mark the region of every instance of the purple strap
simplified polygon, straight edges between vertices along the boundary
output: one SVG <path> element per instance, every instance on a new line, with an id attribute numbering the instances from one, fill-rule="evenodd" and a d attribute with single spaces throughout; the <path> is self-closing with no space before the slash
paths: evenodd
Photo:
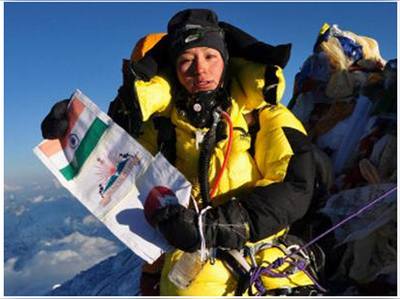
<path id="1" fill-rule="evenodd" d="M 392 193 L 397 189 L 397 185 L 386 192 L 357 211 L 335 225 L 334 226 L 288 255 L 283 258 L 279 258 L 272 263 L 267 267 L 259 267 L 252 269 L 250 279 L 250 289 L 254 284 L 258 292 L 254 295 L 259 296 L 266 293 L 266 290 L 261 280 L 261 275 L 267 275 L 271 277 L 277 277 L 282 278 L 287 277 L 293 273 L 279 273 L 272 270 L 277 269 L 286 262 L 293 265 L 306 274 L 313 282 L 318 289 L 323 292 L 327 292 L 324 288 L 318 284 L 316 280 L 306 270 L 306 265 L 304 261 L 291 262 L 288 259 L 299 253 L 301 251 L 325 236 L 339 227 L 350 220 L 359 215 L 372 206 Z"/>

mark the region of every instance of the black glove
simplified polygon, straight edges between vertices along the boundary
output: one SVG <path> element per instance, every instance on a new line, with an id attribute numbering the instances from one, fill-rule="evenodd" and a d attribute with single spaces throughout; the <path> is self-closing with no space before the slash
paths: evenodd
<path id="1" fill-rule="evenodd" d="M 259 63 L 277 65 L 283 68 L 286 66 L 290 57 L 291 44 L 286 44 L 275 46 L 259 41 L 255 38 L 242 30 L 228 23 L 223 22 L 219 22 L 219 26 L 225 31 L 225 39 L 229 52 L 232 57 L 240 57 Z"/>
<path id="2" fill-rule="evenodd" d="M 41 129 L 43 138 L 48 139 L 57 139 L 61 138 L 66 134 L 68 127 L 67 109 L 70 99 L 66 99 L 56 103 L 52 108 L 50 112 L 41 123 Z"/>
<path id="3" fill-rule="evenodd" d="M 152 218 L 153 223 L 155 223 L 162 234 L 170 244 L 184 251 L 193 252 L 200 246 L 200 240 L 197 222 L 198 222 L 198 215 L 194 210 L 188 209 L 178 204 L 171 205 L 168 205 L 155 211 Z"/>
<path id="4" fill-rule="evenodd" d="M 239 201 L 235 200 L 221 206 L 206 211 L 203 216 L 203 231 L 207 247 L 236 248 L 241 248 L 250 237 L 247 211 L 240 205 Z M 159 230 L 169 243 L 179 249 L 189 252 L 193 252 L 199 249 L 201 244 L 198 223 L 198 214 L 194 211 L 186 208 L 180 205 L 168 205 L 156 211 L 153 216 L 152 220 L 156 223 Z"/>

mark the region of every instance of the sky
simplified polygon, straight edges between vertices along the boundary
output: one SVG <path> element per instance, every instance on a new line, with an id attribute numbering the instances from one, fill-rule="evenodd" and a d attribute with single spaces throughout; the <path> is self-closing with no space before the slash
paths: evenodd
<path id="1" fill-rule="evenodd" d="M 210 8 L 218 14 L 220 20 L 234 24 L 258 39 L 273 45 L 292 43 L 292 52 L 290 61 L 284 70 L 287 85 L 283 100 L 284 105 L 291 99 L 294 77 L 307 57 L 312 54 L 312 49 L 321 26 L 326 22 L 331 25 L 338 24 L 339 28 L 361 35 L 371 37 L 378 41 L 382 58 L 386 60 L 397 58 L 397 2 L 305 2 L 251 2 L 222 2 L 218 3 L 204 2 L 161 2 L 157 3 L 131 2 L 106 3 L 96 2 L 40 2 L 36 3 L 22 2 L 5 2 L 4 7 L 4 166 L 5 187 L 11 187 L 23 183 L 23 181 L 48 177 L 50 173 L 33 154 L 32 149 L 42 141 L 40 124 L 54 103 L 70 96 L 77 87 L 88 96 L 103 110 L 107 112 L 109 102 L 114 99 L 116 92 L 122 81 L 121 68 L 123 58 L 129 58 L 136 41 L 150 32 L 165 32 L 168 20 L 178 11 L 187 8 Z"/>

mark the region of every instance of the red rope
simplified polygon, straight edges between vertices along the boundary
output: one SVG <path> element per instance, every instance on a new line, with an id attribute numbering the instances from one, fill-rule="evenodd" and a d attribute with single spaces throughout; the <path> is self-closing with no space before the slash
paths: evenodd
<path id="1" fill-rule="evenodd" d="M 231 150 L 233 133 L 233 126 L 232 121 L 229 115 L 229 114 L 224 111 L 220 112 L 224 117 L 228 123 L 229 128 L 229 132 L 227 149 L 225 154 L 224 161 L 219 171 L 210 195 L 211 198 L 213 198 L 216 192 L 221 179 L 227 164 Z"/>

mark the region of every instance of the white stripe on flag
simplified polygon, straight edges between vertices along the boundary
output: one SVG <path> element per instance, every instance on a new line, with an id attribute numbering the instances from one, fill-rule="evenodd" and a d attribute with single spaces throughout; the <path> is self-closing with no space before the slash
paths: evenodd
<path id="1" fill-rule="evenodd" d="M 80 115 L 75 125 L 71 130 L 69 136 L 67 136 L 68 140 L 64 146 L 63 150 L 66 157 L 68 163 L 71 163 L 75 155 L 75 152 L 79 146 L 80 143 L 86 134 L 87 130 L 88 130 L 96 118 L 96 116 L 93 112 L 86 108 L 85 108 Z"/>
<path id="2" fill-rule="evenodd" d="M 69 162 L 65 156 L 63 151 L 60 151 L 52 155 L 50 159 L 53 164 L 59 169 L 61 169 L 67 166 L 68 166 Z"/>

